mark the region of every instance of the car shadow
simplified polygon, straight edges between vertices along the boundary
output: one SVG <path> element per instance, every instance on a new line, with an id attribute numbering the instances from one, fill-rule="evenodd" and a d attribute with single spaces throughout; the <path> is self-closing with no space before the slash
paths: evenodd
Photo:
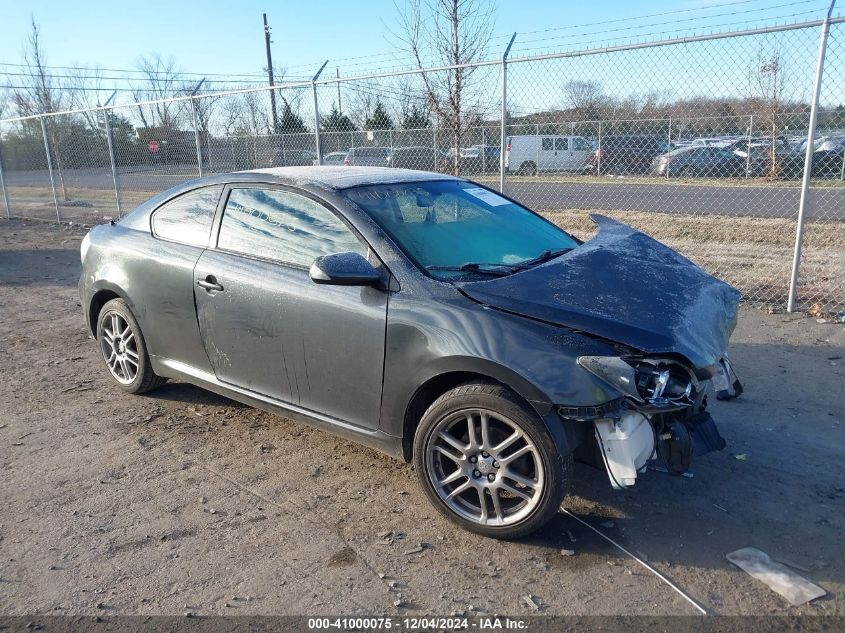
<path id="1" fill-rule="evenodd" d="M 144 394 L 148 398 L 155 400 L 165 400 L 190 404 L 227 407 L 235 409 L 251 409 L 249 406 L 194 385 L 180 382 L 167 382 L 165 385 L 151 392 Z"/>
<path id="2" fill-rule="evenodd" d="M 30 286 L 55 286 L 72 287 L 77 286 L 81 272 L 80 252 L 76 249 L 25 249 L 23 250 L 0 250 L 0 285 L 32 287 Z"/>

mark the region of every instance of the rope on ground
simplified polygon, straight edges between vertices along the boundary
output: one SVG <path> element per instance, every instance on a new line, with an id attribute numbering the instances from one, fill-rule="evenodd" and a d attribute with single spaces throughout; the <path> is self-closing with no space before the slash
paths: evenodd
<path id="1" fill-rule="evenodd" d="M 703 615 L 707 615 L 707 611 L 679 588 L 659 572 L 651 566 L 599 530 L 577 516 L 565 508 L 561 507 L 562 511 L 606 540 L 640 564 L 665 583 L 678 594 Z"/>

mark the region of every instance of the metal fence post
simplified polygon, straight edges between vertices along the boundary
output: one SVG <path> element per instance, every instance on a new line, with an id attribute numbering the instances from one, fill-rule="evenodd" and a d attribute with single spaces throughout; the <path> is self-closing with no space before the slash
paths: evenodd
<path id="1" fill-rule="evenodd" d="M 203 166 L 199 126 L 197 120 L 196 108 L 193 96 L 190 101 L 194 131 L 196 155 L 198 166 L 198 173 L 199 177 L 203 177 Z"/>
<path id="2" fill-rule="evenodd" d="M 481 136 L 482 146 L 481 150 L 482 166 L 482 175 L 486 174 L 486 138 L 485 129 L 482 124 L 481 131 Z"/>
<path id="3" fill-rule="evenodd" d="M 671 115 L 668 120 L 669 127 L 668 136 L 667 155 L 671 151 L 672 139 L 672 120 Z M 667 158 L 665 178 L 669 181 L 670 176 L 669 163 Z"/>
<path id="4" fill-rule="evenodd" d="M 2 189 L 4 202 L 6 209 L 6 215 L 7 219 L 11 219 L 11 213 L 8 195 L 7 190 L 5 184 L 3 166 L 2 151 L 0 151 L 0 189 Z"/>
<path id="5" fill-rule="evenodd" d="M 596 160 L 597 166 L 596 171 L 596 175 L 599 176 L 601 175 L 601 162 L 602 152 L 601 148 L 602 130 L 602 122 L 600 119 L 598 122 L 598 140 L 596 150 Z"/>
<path id="6" fill-rule="evenodd" d="M 840 181 L 845 180 L 845 152 L 843 152 L 841 169 L 840 174 Z"/>
<path id="7" fill-rule="evenodd" d="M 318 165 L 322 165 L 322 154 L 320 132 L 320 121 L 318 109 L 318 104 L 316 84 L 313 80 L 311 84 L 312 91 L 314 114 L 314 128 L 316 159 Z"/>
<path id="8" fill-rule="evenodd" d="M 751 167 L 750 163 L 751 155 L 751 141 L 753 125 L 753 115 L 749 115 L 749 123 L 747 135 L 747 145 L 746 152 L 747 150 L 746 165 L 746 181 L 750 176 L 750 171 Z"/>
<path id="9" fill-rule="evenodd" d="M 40 116 L 40 121 L 46 153 L 47 165 L 51 183 L 51 188 L 56 212 L 57 222 L 61 222 L 60 212 L 58 202 L 53 169 L 50 149 L 44 116 Z"/>
<path id="10" fill-rule="evenodd" d="M 199 177 L 203 177 L 203 163 L 201 145 L 195 100 L 196 94 L 205 81 L 205 78 L 202 78 L 191 92 L 189 101 L 191 106 L 195 140 L 196 152 L 198 167 L 198 173 Z"/>
<path id="11" fill-rule="evenodd" d="M 818 56 L 812 100 L 808 133 L 798 213 L 796 236 L 787 307 L 787 312 L 792 313 L 795 307 L 804 229 L 804 221 L 808 197 L 813 158 L 815 129 L 816 128 L 820 93 L 824 67 L 826 49 L 830 26 L 830 19 L 836 0 L 831 1 L 826 17 L 821 27 Z"/>
<path id="12" fill-rule="evenodd" d="M 318 106 L 317 88 L 316 83 L 327 64 L 329 60 L 326 60 L 314 76 L 311 82 L 313 103 L 314 117 L 315 142 L 317 158 L 317 165 L 322 165 L 322 153 L 320 131 L 320 120 Z"/>
<path id="13" fill-rule="evenodd" d="M 109 110 L 105 109 L 103 111 L 106 134 L 107 144 L 110 160 L 111 171 L 117 208 L 118 218 L 122 217 L 120 198 L 116 167 L 116 163 L 113 144 L 113 140 L 111 127 L 109 119 Z"/>
<path id="14" fill-rule="evenodd" d="M 432 128 L 433 136 L 433 146 L 434 150 L 433 154 L 434 160 L 434 165 L 433 167 L 434 171 L 438 171 L 438 154 L 437 131 L 437 127 L 435 122 L 435 126 Z"/>
<path id="15" fill-rule="evenodd" d="M 517 34 L 514 33 L 509 42 L 502 57 L 501 64 L 501 119 L 500 142 L 500 181 L 499 185 L 500 191 L 503 194 L 505 185 L 505 168 L 507 125 L 507 59 L 513 43 Z"/>

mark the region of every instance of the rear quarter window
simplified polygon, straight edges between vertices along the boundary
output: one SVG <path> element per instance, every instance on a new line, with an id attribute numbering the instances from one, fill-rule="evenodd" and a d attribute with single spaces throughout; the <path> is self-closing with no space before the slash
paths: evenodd
<path id="1" fill-rule="evenodd" d="M 221 186 L 206 187 L 186 193 L 161 205 L 152 213 L 151 226 L 154 237 L 160 238 L 200 247 L 207 247 L 216 207 L 223 189 Z"/>

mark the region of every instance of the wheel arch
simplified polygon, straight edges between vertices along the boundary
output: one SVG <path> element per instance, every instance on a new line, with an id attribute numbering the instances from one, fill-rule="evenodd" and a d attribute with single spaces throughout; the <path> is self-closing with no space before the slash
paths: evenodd
<path id="1" fill-rule="evenodd" d="M 477 359 L 453 359 L 427 377 L 414 392 L 405 408 L 402 429 L 402 448 L 403 458 L 409 463 L 412 459 L 414 437 L 421 418 L 430 405 L 441 395 L 459 385 L 471 382 L 479 382 L 499 384 L 509 389 L 520 401 L 537 415 L 547 427 L 559 450 L 565 450 L 568 443 L 560 425 L 549 424 L 549 417 L 554 415 L 553 408 L 544 394 L 530 382 L 509 369 L 494 362 Z"/>
<path id="2" fill-rule="evenodd" d="M 88 318 L 88 327 L 91 334 L 96 337 L 97 321 L 102 308 L 108 301 L 119 298 L 125 301 L 132 311 L 131 304 L 125 293 L 119 286 L 107 282 L 99 285 L 93 293 L 86 309 L 86 314 Z"/>

